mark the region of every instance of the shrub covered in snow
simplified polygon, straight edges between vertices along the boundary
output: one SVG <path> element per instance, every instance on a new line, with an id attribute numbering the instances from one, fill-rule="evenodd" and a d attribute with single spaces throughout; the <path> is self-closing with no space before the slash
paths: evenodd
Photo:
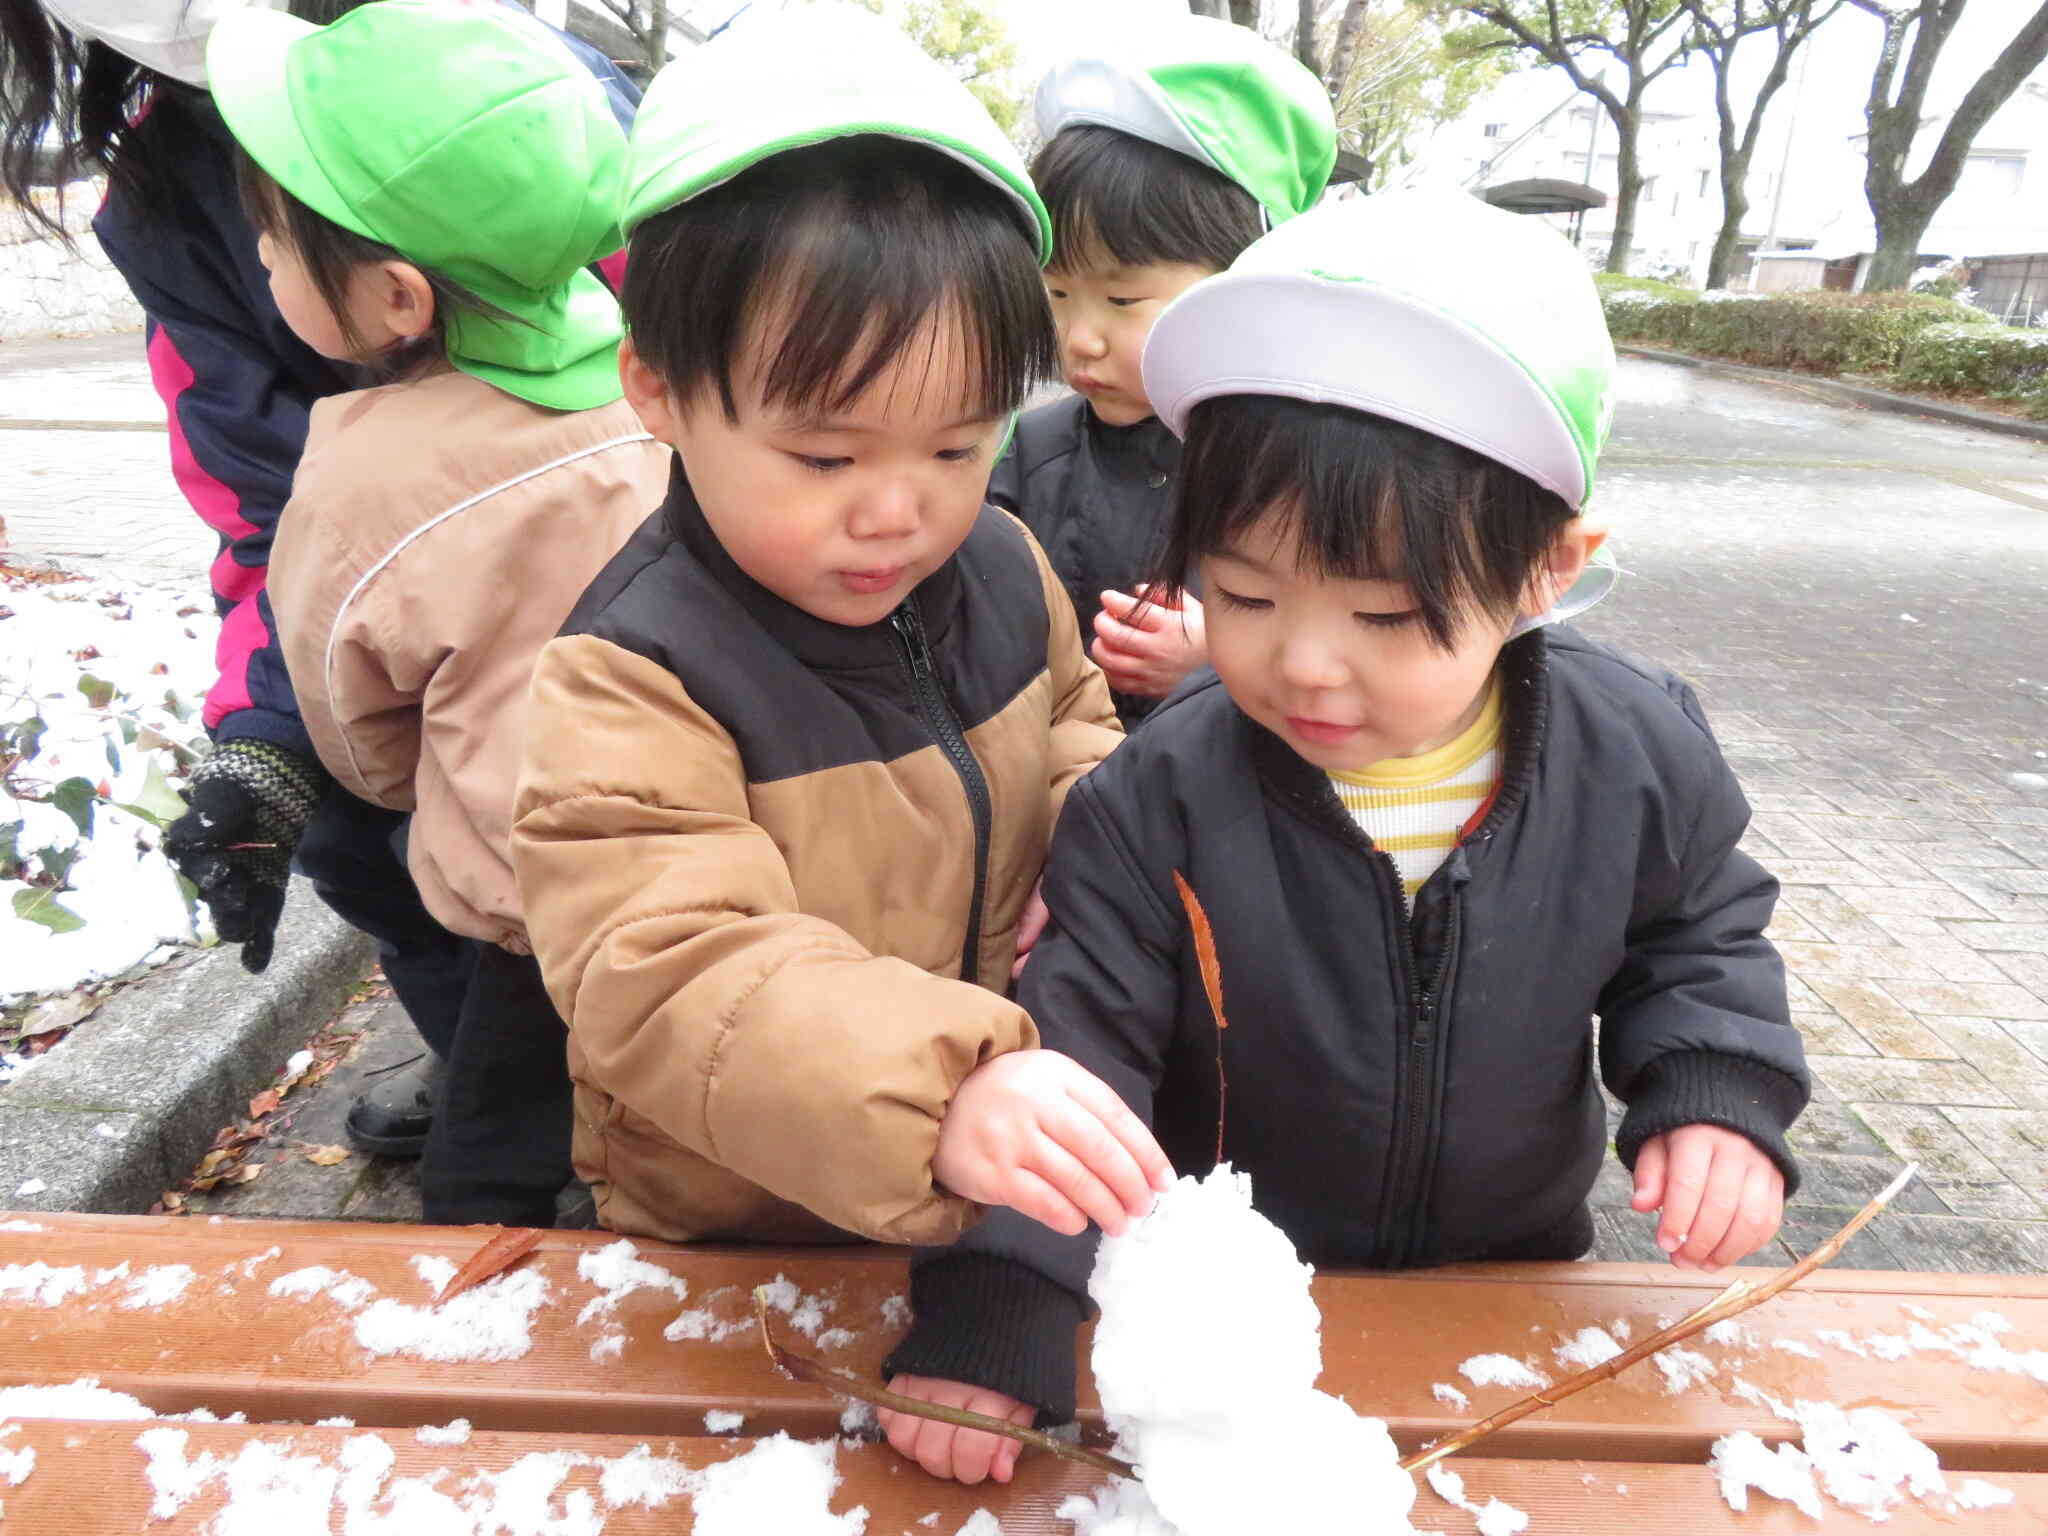
<path id="1" fill-rule="evenodd" d="M 1949 323 L 1926 327 L 1906 344 L 1895 374 L 1901 383 L 1933 391 L 1983 394 L 2012 401 L 2036 416 L 2048 419 L 2048 332 L 1970 323 Z"/>

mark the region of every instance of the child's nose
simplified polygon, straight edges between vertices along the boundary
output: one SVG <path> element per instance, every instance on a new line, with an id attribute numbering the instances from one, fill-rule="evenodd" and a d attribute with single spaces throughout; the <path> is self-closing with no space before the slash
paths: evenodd
<path id="1" fill-rule="evenodd" d="M 1279 658 L 1279 667 L 1283 680 L 1288 686 L 1305 691 L 1327 689 L 1341 686 L 1347 679 L 1347 671 L 1337 651 L 1312 635 L 1298 633 L 1283 640 Z"/>
<path id="2" fill-rule="evenodd" d="M 1066 338 L 1067 350 L 1075 357 L 1086 360 L 1097 360 L 1106 355 L 1107 345 L 1099 329 L 1085 322 L 1077 322 L 1067 327 Z"/>
<path id="3" fill-rule="evenodd" d="M 857 499 L 848 518 L 848 531 L 854 538 L 869 539 L 902 537 L 916 530 L 919 525 L 919 503 L 915 488 L 907 479 L 891 479 L 873 487 Z"/>

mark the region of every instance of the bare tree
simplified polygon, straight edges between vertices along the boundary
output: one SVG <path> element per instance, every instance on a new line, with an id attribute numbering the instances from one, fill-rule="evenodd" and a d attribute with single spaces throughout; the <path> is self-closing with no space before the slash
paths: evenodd
<path id="1" fill-rule="evenodd" d="M 1498 32 L 1492 46 L 1530 53 L 1564 70 L 1578 90 L 1593 97 L 1614 124 L 1617 141 L 1617 180 L 1613 235 L 1605 270 L 1625 273 L 1634 238 L 1637 207 L 1645 178 L 1638 162 L 1643 97 L 1651 83 L 1686 56 L 1691 13 L 1681 0 L 1505 0 L 1501 3 L 1462 4 L 1462 11 Z M 1622 66 L 1623 82 L 1619 91 L 1607 84 L 1604 74 L 1588 74 L 1586 63 L 1592 55 L 1607 55 Z M 1594 167 L 1589 163 L 1587 181 L 1593 180 Z"/>
<path id="2" fill-rule="evenodd" d="M 603 7 L 630 35 L 641 51 L 643 70 L 652 75 L 669 61 L 670 0 L 601 0 Z"/>
<path id="3" fill-rule="evenodd" d="M 2048 56 L 2048 2 L 2026 20 L 1988 68 L 1974 82 L 1950 116 L 1921 175 L 1906 179 L 1907 159 L 1921 123 L 1934 66 L 1967 0 L 1852 0 L 1881 21 L 1885 31 L 1866 106 L 1868 142 L 1865 188 L 1877 230 L 1877 243 L 1866 275 L 1866 289 L 1904 289 L 1915 267 L 1920 243 L 1936 211 L 1954 190 L 1976 134 Z"/>
<path id="4" fill-rule="evenodd" d="M 1346 0 L 1330 52 L 1324 77 L 1334 99 L 1352 73 L 1368 14 L 1369 0 Z"/>
<path id="5" fill-rule="evenodd" d="M 1725 288 L 1744 220 L 1749 210 L 1747 178 L 1767 108 L 1787 79 L 1794 54 L 1809 39 L 1816 28 L 1840 11 L 1846 0 L 1733 0 L 1729 4 L 1708 0 L 1684 0 L 1693 20 L 1692 50 L 1708 59 L 1714 76 L 1723 218 L 1711 251 L 1705 285 L 1709 289 Z M 1772 61 L 1740 124 L 1731 97 L 1730 79 L 1735 51 L 1744 38 L 1769 34 L 1776 44 Z"/>

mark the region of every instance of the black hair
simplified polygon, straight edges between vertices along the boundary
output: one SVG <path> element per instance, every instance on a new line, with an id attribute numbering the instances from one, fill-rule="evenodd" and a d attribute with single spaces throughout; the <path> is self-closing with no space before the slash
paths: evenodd
<path id="1" fill-rule="evenodd" d="M 1434 644 L 1448 651 L 1471 615 L 1506 616 L 1518 607 L 1528 582 L 1575 513 L 1564 499 L 1504 464 L 1415 427 L 1340 406 L 1269 396 L 1219 396 L 1198 403 L 1189 414 L 1173 519 L 1154 580 L 1174 589 L 1202 557 L 1224 552 L 1271 513 L 1292 531 L 1302 568 L 1322 577 L 1398 581 L 1412 592 L 1423 628 Z"/>
<path id="2" fill-rule="evenodd" d="M 766 403 L 790 410 L 845 410 L 920 335 L 941 305 L 954 309 L 970 356 L 975 415 L 995 418 L 1018 408 L 1033 387 L 1057 372 L 1055 334 L 1037 260 L 1037 237 L 1014 199 L 955 159 L 931 147 L 881 135 L 858 135 L 774 154 L 727 182 L 647 220 L 632 234 L 621 302 L 635 350 L 681 400 L 714 385 L 729 420 L 738 419 L 733 380 L 742 348 L 761 338 L 767 351 L 759 382 Z M 756 328 L 778 303 L 780 334 L 760 338 Z"/>
<path id="3" fill-rule="evenodd" d="M 1032 176 L 1052 217 L 1056 242 L 1050 268 L 1082 272 L 1107 265 L 1126 267 L 1179 262 L 1223 271 L 1265 231 L 1260 206 L 1251 194 L 1225 176 L 1183 154 L 1111 128 L 1083 124 L 1061 130 L 1040 151 L 1032 165 Z"/>
<path id="4" fill-rule="evenodd" d="M 111 194 L 157 218 L 175 215 L 176 157 L 206 132 L 202 118 L 213 111 L 205 92 L 148 69 L 103 43 L 81 39 L 51 17 L 37 0 L 0 0 L 0 186 L 31 221 L 66 239 L 62 190 L 71 181 L 105 174 Z M 361 0 L 294 0 L 293 13 L 324 23 L 353 8 Z M 149 132 L 136 132 L 146 110 L 158 119 Z M 37 186 L 52 187 L 51 207 L 33 195 Z"/>
<path id="5" fill-rule="evenodd" d="M 348 311 L 351 276 L 361 266 L 392 260 L 405 261 L 420 271 L 435 296 L 435 311 L 428 330 L 403 348 L 407 358 L 445 353 L 447 316 L 459 309 L 518 323 L 526 323 L 485 301 L 460 284 L 383 243 L 366 238 L 317 213 L 281 186 L 238 143 L 235 148 L 235 178 L 243 212 L 254 230 L 288 246 L 298 258 L 352 353 L 366 353 L 369 345 L 355 327 Z"/>

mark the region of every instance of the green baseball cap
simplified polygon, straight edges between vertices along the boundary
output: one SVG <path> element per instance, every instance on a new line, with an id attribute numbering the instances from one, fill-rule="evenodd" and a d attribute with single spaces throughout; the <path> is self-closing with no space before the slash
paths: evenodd
<path id="1" fill-rule="evenodd" d="M 1327 205 L 1276 228 L 1249 247 L 1229 270 L 1187 289 L 1157 319 L 1143 354 L 1143 385 L 1161 420 L 1179 436 L 1195 403 L 1219 395 L 1261 394 L 1332 403 L 1413 425 L 1505 464 L 1582 509 L 1593 487 L 1598 454 L 1612 421 L 1614 354 L 1597 292 L 1579 253 L 1562 235 L 1536 218 L 1508 213 L 1458 192 L 1418 190 L 1355 198 Z"/>
<path id="2" fill-rule="evenodd" d="M 889 23 L 855 7 L 818 5 L 783 13 L 746 17 L 713 40 L 667 65 L 652 81 L 635 119 L 626 171 L 623 222 L 628 234 L 646 219 L 733 179 L 754 164 L 787 150 L 851 136 L 878 134 L 924 144 L 951 156 L 1013 199 L 1021 225 L 1045 261 L 1051 253 L 1051 223 L 1018 153 L 966 86 Z"/>
<path id="3" fill-rule="evenodd" d="M 1050 71 L 1039 84 L 1034 105 L 1040 135 L 1047 141 L 1069 126 L 1093 124 L 1116 129 L 1188 156 L 1229 178 L 1257 200 L 1274 226 L 1313 207 L 1325 189 L 1336 157 L 1336 125 L 1331 102 L 1320 80 L 1292 56 L 1244 26 L 1212 18 L 1189 15 L 1151 18 L 1112 47 L 1073 56 Z"/>
<path id="4" fill-rule="evenodd" d="M 590 409 L 621 397 L 616 356 L 622 325 L 616 300 L 584 266 L 619 247 L 617 196 L 626 143 L 599 84 L 551 31 L 513 7 L 452 0 L 378 0 L 322 29 L 275 10 L 247 9 L 221 18 L 208 43 L 211 91 L 230 130 L 254 160 L 291 195 L 332 222 L 450 278 L 512 319 L 449 308 L 443 314 L 452 365 L 520 398 L 554 409 Z"/>

